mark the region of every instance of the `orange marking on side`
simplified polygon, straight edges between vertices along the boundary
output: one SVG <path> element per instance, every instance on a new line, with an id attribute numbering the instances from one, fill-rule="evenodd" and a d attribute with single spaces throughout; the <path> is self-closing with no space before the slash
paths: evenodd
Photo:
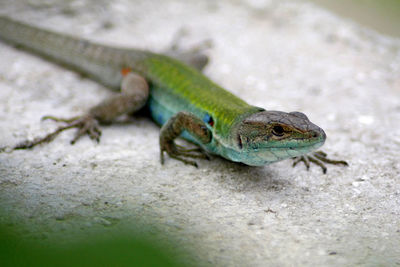
<path id="1" fill-rule="evenodd" d="M 124 77 L 125 76 L 131 72 L 133 70 L 131 68 L 127 67 L 121 69 L 121 73 Z"/>

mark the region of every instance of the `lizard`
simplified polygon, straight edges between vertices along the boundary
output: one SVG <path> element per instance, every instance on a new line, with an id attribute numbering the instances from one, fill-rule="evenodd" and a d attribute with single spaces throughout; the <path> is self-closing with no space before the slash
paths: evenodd
<path id="1" fill-rule="evenodd" d="M 46 136 L 24 141 L 14 146 L 11 150 L 32 148 L 40 144 L 52 141 L 58 134 L 67 129 L 76 128 L 77 132 L 71 142 L 72 145 L 85 134 L 99 143 L 101 132 L 99 124 L 110 123 L 122 114 L 130 114 L 146 108 L 155 122 L 161 126 L 159 138 L 161 164 L 164 164 L 164 153 L 172 158 L 197 167 L 196 159 L 209 157 L 210 153 L 231 161 L 253 166 L 261 166 L 289 158 L 295 158 L 293 166 L 302 161 L 309 168 L 311 162 L 320 166 L 325 174 L 327 169 L 324 163 L 348 165 L 346 161 L 329 159 L 323 151 L 315 151 L 325 143 L 326 135 L 323 129 L 311 122 L 306 115 L 298 111 L 288 112 L 269 110 L 251 105 L 210 80 L 201 72 L 209 59 L 200 52 L 192 56 L 188 53 L 158 53 L 137 49 L 119 48 L 96 43 L 88 40 L 32 26 L 5 16 L 0 16 L 0 37 L 4 42 L 29 51 L 80 73 L 114 91 L 121 90 L 92 108 L 85 114 L 71 118 L 59 118 L 52 116 L 44 117 L 64 124 Z M 196 148 L 187 148 L 174 142 L 179 136 L 195 144 Z"/>

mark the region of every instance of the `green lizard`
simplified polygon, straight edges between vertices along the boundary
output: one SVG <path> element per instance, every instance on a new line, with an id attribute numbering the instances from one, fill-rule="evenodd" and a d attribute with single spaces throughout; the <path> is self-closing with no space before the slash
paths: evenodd
<path id="1" fill-rule="evenodd" d="M 31 148 L 39 144 L 51 141 L 57 135 L 66 129 L 77 128 L 77 132 L 71 143 L 75 143 L 80 137 L 87 134 L 92 139 L 99 141 L 101 133 L 98 123 L 108 123 L 122 114 L 130 114 L 147 106 L 154 121 L 161 126 L 160 141 L 161 163 L 164 163 L 164 151 L 170 156 L 187 164 L 198 166 L 191 158 L 208 158 L 208 154 L 218 155 L 229 160 L 253 166 L 259 166 L 289 158 L 298 157 L 294 164 L 303 161 L 308 169 L 310 161 L 319 165 L 326 173 L 326 168 L 322 162 L 347 165 L 345 161 L 329 160 L 323 152 L 310 153 L 324 144 L 326 136 L 323 130 L 311 122 L 303 113 L 295 112 L 268 111 L 248 104 L 208 79 L 200 72 L 207 62 L 207 58 L 201 54 L 191 57 L 184 53 L 175 53 L 175 58 L 165 55 L 140 50 L 116 48 L 93 43 L 89 41 L 41 29 L 4 17 L 0 17 L 0 38 L 9 43 L 31 51 L 58 63 L 73 69 L 114 90 L 121 89 L 121 92 L 90 109 L 87 114 L 69 119 L 61 119 L 50 116 L 46 117 L 65 124 L 46 136 L 24 141 L 11 149 Z M 175 143 L 175 139 L 181 136 L 199 146 L 195 149 L 187 149 Z M 176 59 L 181 59 L 191 67 Z"/>

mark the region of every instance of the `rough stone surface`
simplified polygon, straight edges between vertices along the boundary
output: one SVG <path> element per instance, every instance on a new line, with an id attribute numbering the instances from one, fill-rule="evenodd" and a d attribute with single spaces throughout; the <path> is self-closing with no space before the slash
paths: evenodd
<path id="1" fill-rule="evenodd" d="M 175 239 L 176 244 L 192 248 L 197 262 L 219 266 L 283 266 L 306 265 L 311 266 L 400 265 L 400 123 L 400 41 L 379 35 L 309 4 L 276 0 L 220 1 L 96 1 L 92 0 L 72 1 L 25 1 L 3 0 L 0 5 L 1 13 L 40 26 L 109 44 L 132 46 L 161 51 L 169 46 L 174 35 L 183 27 L 189 32 L 181 45 L 190 47 L 206 39 L 212 39 L 213 47 L 208 51 L 211 61 L 205 72 L 211 78 L 252 104 L 275 110 L 303 111 L 329 135 L 324 150 L 333 157 L 346 159 L 350 164 L 349 168 L 330 167 L 326 176 L 315 166 L 308 172 L 303 166 L 292 168 L 289 160 L 260 168 L 246 167 L 217 158 L 210 161 L 200 161 L 198 169 L 170 159 L 162 167 L 159 162 L 158 129 L 148 118 L 135 118 L 131 123 L 104 127 L 101 143 L 96 145 L 86 137 L 70 147 L 71 132 L 66 132 L 50 144 L 27 151 L 0 154 L 0 208 L 6 216 L 1 216 L 0 221 L 27 224 L 24 236 L 53 241 L 63 236 L 62 242 L 85 237 L 94 228 L 115 229 L 122 226 L 133 229 L 150 222 Z M 104 87 L 35 56 L 0 43 L 0 146 L 12 145 L 24 139 L 42 135 L 56 127 L 53 122 L 40 122 L 40 117 L 49 114 L 66 117 L 80 114 L 110 94 Z"/>

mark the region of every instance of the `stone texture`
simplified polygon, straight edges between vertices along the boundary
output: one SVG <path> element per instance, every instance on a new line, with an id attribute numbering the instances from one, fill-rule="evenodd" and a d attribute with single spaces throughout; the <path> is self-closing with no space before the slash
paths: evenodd
<path id="1" fill-rule="evenodd" d="M 379 35 L 309 4 L 298 2 L 265 0 L 231 1 L 139 1 L 118 0 L 114 1 L 18 1 L 4 0 L 0 5 L 3 14 L 41 26 L 110 44 L 132 46 L 161 51 L 169 46 L 174 35 L 183 27 L 189 32 L 181 45 L 189 47 L 210 38 L 214 46 L 208 51 L 212 61 L 204 72 L 211 78 L 252 104 L 275 110 L 303 111 L 329 135 L 324 150 L 333 157 L 346 159 L 350 164 L 348 168 L 330 167 L 326 176 L 315 165 L 308 173 L 303 166 L 292 168 L 290 160 L 259 168 L 242 166 L 217 158 L 210 161 L 200 161 L 198 170 L 168 158 L 164 167 L 159 164 L 158 127 L 147 118 L 135 117 L 132 123 L 104 127 L 101 143 L 96 145 L 86 137 L 70 147 L 71 132 L 64 133 L 52 143 L 32 150 L 0 154 L 0 208 L 3 212 L 0 221 L 26 225 L 24 235 L 35 239 L 65 242 L 82 239 L 96 230 L 110 231 L 121 228 L 136 231 L 153 224 L 178 245 L 188 247 L 194 254 L 185 261 L 220 266 L 286 266 L 301 265 L 316 266 L 393 265 L 400 264 L 400 162 L 400 40 Z M 51 122 L 40 122 L 40 117 L 49 114 L 66 117 L 80 114 L 110 94 L 105 88 L 78 75 L 37 57 L 0 43 L 0 146 L 11 145 L 21 140 L 44 134 L 56 126 Z"/>

